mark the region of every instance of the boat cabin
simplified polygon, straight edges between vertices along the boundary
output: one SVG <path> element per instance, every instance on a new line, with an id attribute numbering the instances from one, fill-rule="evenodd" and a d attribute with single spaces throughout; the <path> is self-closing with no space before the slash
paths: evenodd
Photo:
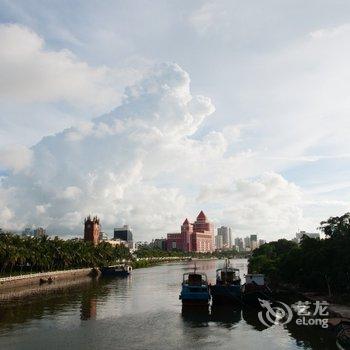
<path id="1" fill-rule="evenodd" d="M 228 267 L 228 268 L 218 269 L 216 271 L 216 278 L 217 284 L 240 284 L 239 269 Z"/>
<path id="2" fill-rule="evenodd" d="M 207 278 L 206 274 L 202 273 L 185 273 L 183 276 L 183 284 L 191 286 L 199 286 L 206 285 L 207 283 Z"/>

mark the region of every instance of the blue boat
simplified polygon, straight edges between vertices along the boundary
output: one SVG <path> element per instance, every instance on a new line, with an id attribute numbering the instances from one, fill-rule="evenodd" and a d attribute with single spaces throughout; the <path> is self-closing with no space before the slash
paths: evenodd
<path id="1" fill-rule="evenodd" d="M 210 294 L 207 277 L 205 273 L 200 273 L 196 272 L 196 266 L 193 273 L 187 273 L 183 274 L 182 290 L 178 299 L 182 300 L 183 305 L 208 305 L 210 298 Z"/>
<path id="2" fill-rule="evenodd" d="M 100 269 L 102 276 L 109 276 L 113 277 L 114 276 L 122 277 L 126 277 L 130 275 L 132 270 L 132 267 L 128 265 L 112 265 L 114 266 L 109 266 L 100 268 Z"/>
<path id="3" fill-rule="evenodd" d="M 242 304 L 241 295 L 241 280 L 239 274 L 239 269 L 233 268 L 229 266 L 229 262 L 227 259 L 224 267 L 216 270 L 216 284 L 211 286 L 210 287 L 211 295 L 213 300 L 213 304 Z"/>

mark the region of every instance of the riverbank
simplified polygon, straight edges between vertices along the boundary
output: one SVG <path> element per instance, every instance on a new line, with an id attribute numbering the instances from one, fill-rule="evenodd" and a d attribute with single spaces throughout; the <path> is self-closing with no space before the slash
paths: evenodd
<path id="1" fill-rule="evenodd" d="M 15 289 L 21 289 L 29 288 L 30 290 L 34 287 L 40 286 L 42 290 L 44 286 L 53 286 L 45 289 L 53 289 L 56 285 L 59 286 L 58 281 L 77 280 L 84 278 L 95 276 L 98 274 L 98 270 L 94 268 L 84 268 L 82 269 L 77 269 L 58 271 L 54 271 L 39 273 L 26 274 L 15 276 L 4 277 L 0 278 L 0 294 L 7 294 Z M 185 261 L 189 259 L 189 257 L 162 257 L 158 258 L 149 258 L 139 259 L 132 261 L 123 261 L 119 263 L 129 264 L 135 269 L 149 267 L 164 263 L 180 261 Z"/>
<path id="2" fill-rule="evenodd" d="M 333 317 L 350 319 L 350 306 L 348 305 L 335 303 L 331 301 L 328 297 L 314 293 L 301 293 L 306 299 L 313 302 L 318 301 L 324 301 L 329 303 L 328 310 L 329 311 L 331 316 Z"/>
<path id="3" fill-rule="evenodd" d="M 39 285 L 46 283 L 50 284 L 53 282 L 65 280 L 70 279 L 76 279 L 84 277 L 90 277 L 93 273 L 93 268 L 85 268 L 83 269 L 75 269 L 71 270 L 55 271 L 40 273 L 27 274 L 23 275 L 6 277 L 0 278 L 0 293 L 4 293 L 8 290 L 13 290 L 13 288 L 28 286 Z"/>
<path id="4" fill-rule="evenodd" d="M 341 318 L 350 319 L 350 305 L 346 303 L 339 302 L 339 298 L 332 298 L 325 295 L 314 292 L 310 292 L 302 291 L 294 286 L 286 283 L 282 284 L 281 283 L 273 288 L 280 293 L 284 291 L 288 293 L 292 293 L 296 295 L 299 295 L 302 299 L 313 302 L 319 301 L 329 303 L 327 308 L 330 314 L 330 317 L 335 318 Z"/>

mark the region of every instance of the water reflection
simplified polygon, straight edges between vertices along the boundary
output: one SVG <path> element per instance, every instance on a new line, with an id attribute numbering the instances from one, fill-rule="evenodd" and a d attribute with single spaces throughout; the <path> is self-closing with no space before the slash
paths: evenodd
<path id="1" fill-rule="evenodd" d="M 211 307 L 211 321 L 219 323 L 222 326 L 227 328 L 231 328 L 235 325 L 240 322 L 242 318 L 241 313 L 242 315 L 242 311 L 241 308 L 228 307 L 224 305 L 216 305 Z"/>
<path id="2" fill-rule="evenodd" d="M 228 306 L 194 307 L 182 307 L 178 298 L 183 272 L 193 268 L 194 262 L 165 265 L 134 271 L 132 278 L 120 279 L 116 278 L 88 280 L 70 284 L 51 290 L 41 289 L 42 294 L 29 296 L 5 301 L 0 294 L 0 349 L 6 349 L 15 341 L 17 345 L 10 348 L 17 349 L 37 349 L 45 343 L 48 348 L 85 349 L 88 341 L 89 348 L 120 349 L 168 349 L 172 348 L 195 349 L 231 349 L 235 343 L 235 348 L 254 349 L 254 344 L 259 344 L 260 348 L 273 349 L 336 349 L 334 338 L 331 333 L 317 328 L 296 326 L 295 323 L 268 329 L 258 320 L 258 310 L 251 308 L 236 308 Z M 221 266 L 223 262 L 209 261 L 196 261 L 198 269 L 207 273 L 209 278 L 215 278 L 215 269 Z M 244 261 L 233 262 L 244 271 Z M 87 339 L 88 334 L 94 335 Z"/>
<path id="3" fill-rule="evenodd" d="M 182 317 L 186 325 L 192 327 L 207 327 L 210 320 L 209 306 L 203 306 L 197 305 L 199 306 L 182 306 Z"/>

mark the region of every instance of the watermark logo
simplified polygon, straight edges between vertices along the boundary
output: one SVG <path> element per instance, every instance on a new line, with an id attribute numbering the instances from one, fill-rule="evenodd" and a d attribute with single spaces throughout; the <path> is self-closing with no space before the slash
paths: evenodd
<path id="1" fill-rule="evenodd" d="M 261 323 L 267 327 L 278 324 L 282 324 L 283 325 L 289 323 L 293 317 L 293 313 L 290 307 L 286 304 L 282 302 L 277 302 L 280 306 L 274 306 L 267 300 L 259 299 L 260 305 L 267 310 L 265 312 L 261 311 L 258 313 L 258 317 Z"/>
<path id="2" fill-rule="evenodd" d="M 280 301 L 277 301 L 273 303 L 267 300 L 259 299 L 260 305 L 265 310 L 258 312 L 258 317 L 260 322 L 267 327 L 279 324 L 281 325 L 285 325 L 291 322 L 293 318 L 293 310 L 295 314 L 295 324 L 301 326 L 320 326 L 323 328 L 328 328 L 328 318 L 326 318 L 329 314 L 327 308 L 329 304 L 325 301 L 315 301 L 313 304 L 309 301 L 299 301 L 290 306 Z"/>

